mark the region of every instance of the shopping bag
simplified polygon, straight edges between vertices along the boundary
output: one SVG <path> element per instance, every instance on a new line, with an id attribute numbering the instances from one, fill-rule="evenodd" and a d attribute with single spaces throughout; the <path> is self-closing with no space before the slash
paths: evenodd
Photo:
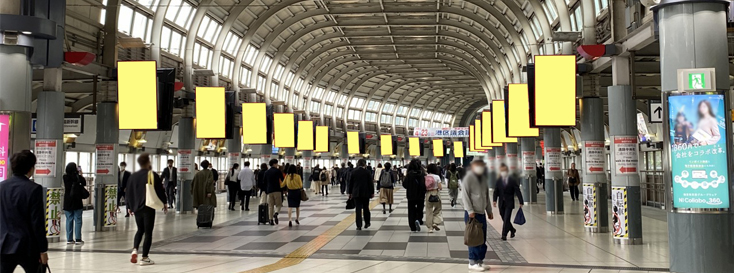
<path id="1" fill-rule="evenodd" d="M 154 184 L 154 179 L 153 172 L 149 170 L 146 186 L 146 198 L 145 205 L 155 210 L 163 209 L 164 205 L 162 201 L 159 198 L 156 192 Z"/>
<path id="2" fill-rule="evenodd" d="M 522 208 L 519 208 L 517 212 L 514 220 L 513 223 L 518 225 L 522 225 L 526 223 L 526 221 Z"/>
<path id="3" fill-rule="evenodd" d="M 484 244 L 485 240 L 484 232 L 482 228 L 483 224 L 474 218 L 471 218 L 466 225 L 464 236 L 464 245 L 471 247 L 475 247 Z"/>

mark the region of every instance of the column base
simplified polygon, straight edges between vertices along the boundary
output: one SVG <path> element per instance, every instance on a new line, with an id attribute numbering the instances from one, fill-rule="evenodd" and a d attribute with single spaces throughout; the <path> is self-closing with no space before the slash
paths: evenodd
<path id="1" fill-rule="evenodd" d="M 594 227 L 585 227 L 585 231 L 591 233 L 608 233 L 609 231 L 608 227 L 601 227 L 598 226 Z"/>
<path id="2" fill-rule="evenodd" d="M 615 244 L 626 245 L 641 245 L 643 242 L 643 238 L 613 238 L 613 240 Z"/>
<path id="3" fill-rule="evenodd" d="M 547 211 L 547 214 L 550 215 L 563 215 L 564 213 L 564 211 Z"/>
<path id="4" fill-rule="evenodd" d="M 60 236 L 48 236 L 50 237 L 46 237 L 48 242 L 51 243 L 55 243 L 60 242 Z"/>

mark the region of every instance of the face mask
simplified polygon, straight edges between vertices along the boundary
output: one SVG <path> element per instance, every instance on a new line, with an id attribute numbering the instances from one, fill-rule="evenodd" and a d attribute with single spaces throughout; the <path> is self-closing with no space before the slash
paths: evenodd
<path id="1" fill-rule="evenodd" d="M 484 173 L 484 167 L 482 166 L 474 166 L 473 165 L 472 170 L 475 174 L 480 174 L 480 175 Z"/>
<path id="2" fill-rule="evenodd" d="M 508 172 L 504 171 L 499 174 L 504 178 L 506 178 L 508 176 Z"/>

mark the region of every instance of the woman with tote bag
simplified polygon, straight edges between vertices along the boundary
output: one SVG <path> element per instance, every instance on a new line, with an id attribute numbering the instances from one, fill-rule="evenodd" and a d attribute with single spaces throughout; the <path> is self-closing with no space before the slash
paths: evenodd
<path id="1" fill-rule="evenodd" d="M 151 265 L 155 263 L 148 257 L 152 242 L 152 233 L 154 228 L 156 211 L 162 209 L 166 214 L 167 211 L 165 190 L 161 179 L 156 173 L 151 170 L 150 156 L 146 153 L 139 156 L 137 161 L 141 169 L 131 175 L 128 182 L 126 194 L 126 200 L 128 212 L 135 217 L 136 223 L 138 229 L 135 235 L 133 250 L 131 254 L 131 263 L 138 263 L 138 252 L 139 246 L 144 235 L 142 258 L 138 264 L 142 266 Z"/>

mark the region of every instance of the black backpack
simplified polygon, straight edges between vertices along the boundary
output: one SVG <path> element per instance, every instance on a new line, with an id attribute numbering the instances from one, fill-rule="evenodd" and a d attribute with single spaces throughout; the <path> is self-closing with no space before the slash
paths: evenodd
<path id="1" fill-rule="evenodd" d="M 379 184 L 380 182 L 380 187 L 383 187 L 388 188 L 393 186 L 392 180 L 392 176 L 390 171 L 383 171 L 381 175 L 380 174 L 380 179 Z"/>
<path id="2" fill-rule="evenodd" d="M 327 181 L 327 172 L 326 170 L 321 172 L 319 177 L 319 181 Z"/>

